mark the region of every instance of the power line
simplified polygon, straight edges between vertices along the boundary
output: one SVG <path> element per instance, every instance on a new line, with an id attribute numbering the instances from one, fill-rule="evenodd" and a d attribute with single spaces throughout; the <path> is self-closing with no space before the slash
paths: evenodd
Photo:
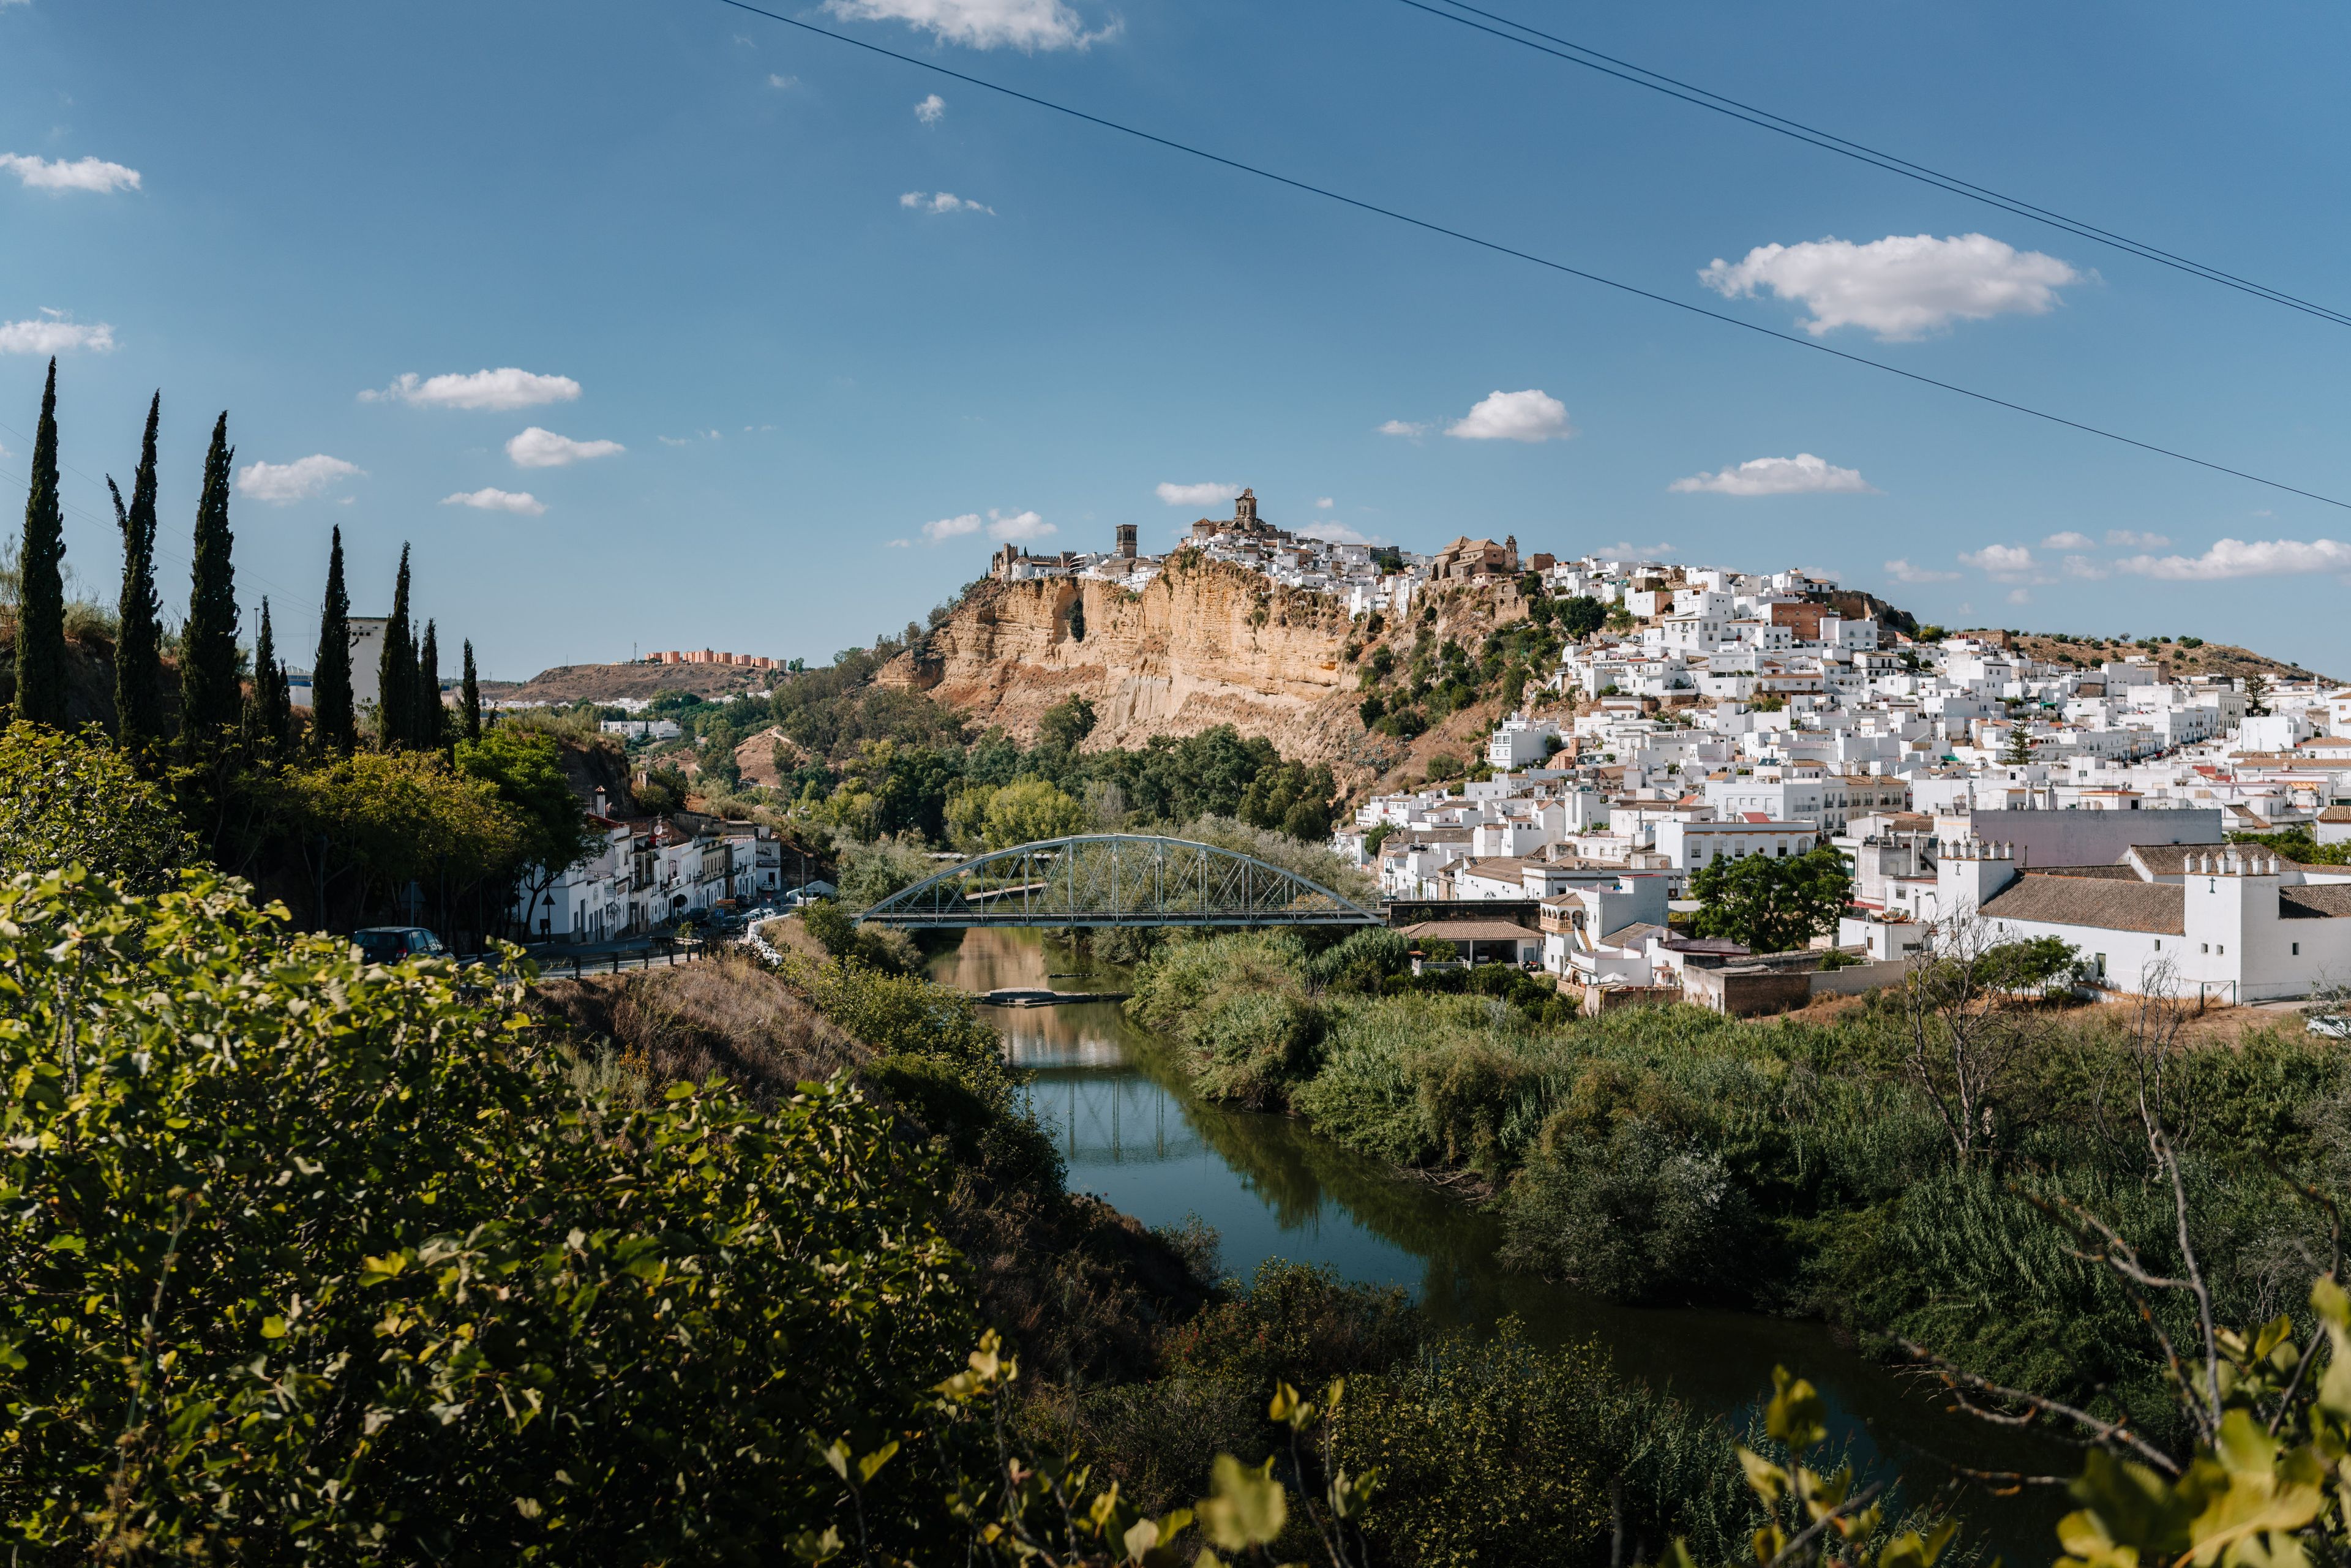
<path id="1" fill-rule="evenodd" d="M 746 0 L 717 0 L 718 4 L 1224 167 L 1494 253 L 1818 353 L 2169 458 L 2348 510 L 2348 502 L 1862 356 L 1667 296 L 1142 130 L 750 4 Z"/>
<path id="2" fill-rule="evenodd" d="M 1608 55 L 1459 0 L 1442 0 L 1450 11 L 1419 0 L 1398 0 L 1410 8 L 1829 152 L 2060 229 L 2070 234 L 2338 325 L 2351 326 L 2350 315 L 1988 188 Z M 1472 16 L 1498 25 L 1491 27 L 1469 19 Z"/>

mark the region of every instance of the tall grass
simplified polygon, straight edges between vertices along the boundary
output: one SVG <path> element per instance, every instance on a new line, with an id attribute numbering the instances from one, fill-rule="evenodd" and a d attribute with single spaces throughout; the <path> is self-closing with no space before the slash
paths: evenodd
<path id="1" fill-rule="evenodd" d="M 1743 1023 L 1690 1008 L 1635 1009 L 1565 1022 L 1481 995 L 1370 995 L 1322 984 L 1327 970 L 1290 935 L 1245 934 L 1172 944 L 1141 968 L 1134 1009 L 1190 1047 L 1203 1092 L 1290 1109 L 1340 1143 L 1397 1165 L 1478 1171 L 1503 1218 L 1507 1263 L 1627 1301 L 1728 1304 L 1829 1316 L 1885 1344 L 1896 1334 L 1924 1343 L 1998 1379 L 2087 1402 L 2157 1431 L 2174 1420 L 2153 1338 L 2110 1272 L 2084 1261 L 2064 1218 L 2069 1202 L 2105 1217 L 2159 1270 L 2179 1264 L 2169 1189 L 2152 1179 L 2128 1042 L 2098 1023 L 2056 1026 L 1997 1097 L 1991 1154 L 1962 1166 L 1932 1105 L 1906 1076 L 1899 1014 L 1887 1005 L 1853 1009 L 1833 1024 Z M 2253 1323 L 2291 1307 L 2329 1258 L 2323 1227 L 2269 1167 L 2273 1162 L 2340 1193 L 2351 1183 L 2351 1074 L 2340 1055 L 2283 1033 L 2253 1033 L 2231 1048 L 2195 1050 L 2170 1061 L 2159 1109 L 2189 1164 L 2192 1230 L 2224 1319 Z M 2181 1299 L 2158 1292 L 2148 1309 L 2178 1336 L 2189 1329 Z"/>

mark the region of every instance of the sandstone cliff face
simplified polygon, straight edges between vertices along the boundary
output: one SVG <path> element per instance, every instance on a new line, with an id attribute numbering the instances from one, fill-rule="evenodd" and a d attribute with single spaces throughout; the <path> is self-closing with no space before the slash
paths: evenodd
<path id="1" fill-rule="evenodd" d="M 876 677 L 883 684 L 922 690 L 982 726 L 1000 726 L 1025 743 L 1034 741 L 1042 711 L 1073 694 L 1092 700 L 1099 716 L 1090 747 L 1138 747 L 1154 735 L 1187 735 L 1222 723 L 1270 740 L 1287 756 L 1355 770 L 1370 761 L 1354 706 L 1355 669 L 1342 659 L 1349 623 L 1342 605 L 1329 596 L 1282 589 L 1245 570 L 1183 551 L 1138 594 L 1105 581 L 1059 580 L 984 584 L 933 635 L 922 663 L 902 654 Z"/>

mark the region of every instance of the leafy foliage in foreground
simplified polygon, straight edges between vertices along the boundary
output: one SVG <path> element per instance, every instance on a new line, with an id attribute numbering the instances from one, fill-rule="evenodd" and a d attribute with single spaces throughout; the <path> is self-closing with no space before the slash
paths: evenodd
<path id="1" fill-rule="evenodd" d="M 0 1186 L 1 1512 L 9 1543 L 37 1556 L 200 1555 L 243 1563 L 769 1561 L 803 1531 L 824 1529 L 846 1494 L 810 1448 L 909 1426 L 933 1376 L 972 1335 L 947 1249 L 921 1213 L 925 1173 L 903 1168 L 886 1116 L 839 1082 L 762 1113 L 724 1084 L 675 1085 L 650 1107 L 584 1089 L 569 1055 L 516 1013 L 513 973 L 486 995 L 437 962 L 363 968 L 340 941 L 287 937 L 278 913 L 253 908 L 235 884 L 196 878 L 153 900 L 122 896 L 70 873 L 0 888 L 0 1082 L 7 1085 Z M 904 1512 L 869 1521 L 885 1538 L 914 1529 Z"/>
<path id="2" fill-rule="evenodd" d="M 74 736 L 18 721 L 0 735 L 0 875 L 55 871 L 75 862 L 142 890 L 159 888 L 172 869 L 190 857 L 193 850 L 169 802 L 137 774 L 126 754 L 93 735 Z"/>

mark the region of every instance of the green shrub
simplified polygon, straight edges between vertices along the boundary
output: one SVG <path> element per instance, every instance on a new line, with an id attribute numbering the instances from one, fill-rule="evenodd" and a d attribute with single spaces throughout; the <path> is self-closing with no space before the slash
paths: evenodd
<path id="1" fill-rule="evenodd" d="M 926 1387 L 973 1338 L 953 1254 L 922 1213 L 936 1173 L 903 1151 L 886 1113 L 838 1080 L 764 1112 L 716 1079 L 640 1105 L 517 1011 L 517 976 L 484 982 L 438 960 L 363 967 L 340 940 L 294 936 L 231 883 L 195 878 L 156 898 L 123 897 L 69 874 L 0 887 L 0 967 L 17 978 L 0 1040 L 0 1277 L 1 1532 L 28 1561 L 181 1557 L 245 1563 L 775 1562 L 800 1531 L 825 1529 L 847 1502 L 833 1472 L 810 1462 L 808 1434 L 873 1436 L 917 1424 Z M 920 1496 L 871 1522 L 883 1538 L 909 1542 L 930 1504 Z"/>
<path id="2" fill-rule="evenodd" d="M 1750 1295 L 1757 1221 L 1747 1194 L 1734 1183 L 1721 1155 L 1687 1134 L 1677 1134 L 1646 1120 L 1625 1119 L 1613 1125 L 1604 1142 L 1565 1138 L 1527 1166 L 1510 1189 L 1505 1211 L 1508 1239 L 1500 1257 L 1507 1265 L 1575 1283 L 1614 1299 L 1635 1301 L 1737 1301 Z"/>
<path id="3" fill-rule="evenodd" d="M 1193 1030 L 1194 1041 L 1207 1060 L 1197 1077 L 1198 1087 L 1208 1096 L 1259 1110 L 1283 1107 L 1290 1085 L 1311 1075 L 1318 1064 L 1317 1051 L 1322 1033 L 1320 1013 L 1311 1003 L 1297 996 L 1270 992 L 1233 996 L 1199 1020 Z"/>
<path id="4" fill-rule="evenodd" d="M 802 908 L 801 919 L 810 936 L 834 958 L 853 961 L 888 975 L 912 975 L 921 965 L 920 954 L 905 933 L 886 926 L 862 926 L 842 904 L 831 900 L 819 900 Z"/>
<path id="5" fill-rule="evenodd" d="M 93 731 L 77 736 L 19 722 L 0 732 L 0 877 L 24 872 L 45 873 L 78 863 L 99 880 L 120 880 L 140 891 L 160 890 L 172 869 L 193 858 L 193 848 L 167 800 L 137 774 L 125 755 Z"/>

